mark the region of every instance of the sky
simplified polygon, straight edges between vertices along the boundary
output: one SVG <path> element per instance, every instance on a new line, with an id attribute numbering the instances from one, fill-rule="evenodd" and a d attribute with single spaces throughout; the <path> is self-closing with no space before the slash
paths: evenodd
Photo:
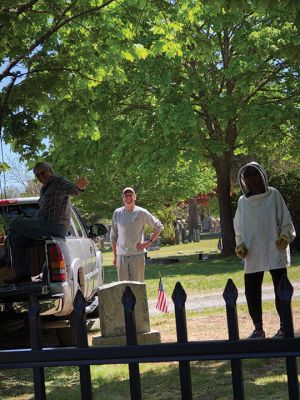
<path id="1" fill-rule="evenodd" d="M 0 173 L 0 178 L 2 191 L 5 184 L 6 189 L 11 186 L 13 186 L 19 189 L 24 189 L 24 185 L 21 185 L 17 177 L 19 175 L 25 176 L 28 174 L 26 165 L 19 160 L 19 155 L 13 152 L 10 146 L 3 142 L 3 161 L 2 158 L 2 154 L 0 154 L 0 162 L 5 162 L 12 167 L 17 166 L 18 171 L 15 171 L 13 167 L 11 171 L 9 171 L 4 173 Z"/>

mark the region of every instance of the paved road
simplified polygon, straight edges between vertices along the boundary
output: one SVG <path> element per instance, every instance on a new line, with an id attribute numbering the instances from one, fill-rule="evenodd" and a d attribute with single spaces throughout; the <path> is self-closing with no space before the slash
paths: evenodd
<path id="1" fill-rule="evenodd" d="M 225 307 L 225 302 L 223 298 L 223 290 L 212 292 L 208 294 L 199 295 L 187 296 L 186 306 L 186 310 L 202 310 L 206 308 L 221 307 Z M 262 294 L 263 301 L 274 300 L 274 291 L 273 286 L 263 286 L 263 296 Z M 160 312 L 155 308 L 156 300 L 148 300 L 149 308 L 149 314 L 156 314 Z M 293 282 L 294 291 L 293 298 L 300 298 L 300 282 Z M 240 289 L 238 295 L 237 304 L 245 304 L 246 300 L 244 290 Z M 169 307 L 170 311 L 174 311 L 174 306 L 172 300 L 168 296 L 169 303 Z"/>

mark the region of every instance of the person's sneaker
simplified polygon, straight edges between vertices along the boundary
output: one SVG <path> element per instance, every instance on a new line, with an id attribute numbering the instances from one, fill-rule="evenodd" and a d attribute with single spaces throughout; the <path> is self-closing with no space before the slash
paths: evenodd
<path id="1" fill-rule="evenodd" d="M 279 338 L 284 338 L 284 332 L 282 328 L 281 327 L 273 337 L 273 338 L 277 338 L 281 339 Z"/>
<path id="2" fill-rule="evenodd" d="M 265 331 L 263 330 L 257 330 L 255 329 L 248 338 L 249 339 L 254 339 L 265 338 Z"/>

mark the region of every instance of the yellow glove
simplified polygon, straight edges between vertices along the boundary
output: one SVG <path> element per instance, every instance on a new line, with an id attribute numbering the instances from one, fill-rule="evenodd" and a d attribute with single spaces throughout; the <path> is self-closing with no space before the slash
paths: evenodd
<path id="1" fill-rule="evenodd" d="M 248 250 L 246 247 L 245 243 L 244 242 L 240 244 L 235 247 L 235 252 L 237 256 L 241 258 L 245 258 L 247 256 Z"/>
<path id="2" fill-rule="evenodd" d="M 289 236 L 285 233 L 281 233 L 279 236 L 278 240 L 276 241 L 276 245 L 279 250 L 285 250 L 287 247 L 289 243 Z"/>

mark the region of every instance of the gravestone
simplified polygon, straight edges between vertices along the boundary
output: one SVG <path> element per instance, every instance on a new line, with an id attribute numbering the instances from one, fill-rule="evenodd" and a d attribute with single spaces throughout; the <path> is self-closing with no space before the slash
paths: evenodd
<path id="1" fill-rule="evenodd" d="M 146 289 L 146 284 L 141 282 L 129 281 L 122 281 L 118 282 L 115 282 L 101 286 L 98 290 L 100 327 L 101 332 L 101 336 L 94 336 L 92 342 L 92 346 L 111 345 L 122 345 L 126 344 L 125 320 L 124 315 L 124 310 L 122 302 L 122 298 L 126 285 L 130 287 L 136 298 L 135 310 L 135 314 L 137 337 L 138 344 L 147 344 L 160 343 L 160 333 L 157 331 L 151 331 L 150 328 L 149 313 Z"/>
<path id="2" fill-rule="evenodd" d="M 175 228 L 175 244 L 178 244 L 176 245 L 180 244 L 180 239 L 179 232 L 178 228 Z"/>

